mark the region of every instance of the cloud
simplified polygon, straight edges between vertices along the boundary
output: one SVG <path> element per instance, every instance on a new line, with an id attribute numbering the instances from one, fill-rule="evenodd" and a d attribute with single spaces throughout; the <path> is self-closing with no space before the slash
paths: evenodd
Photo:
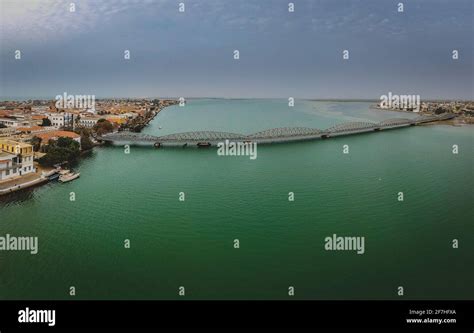
<path id="1" fill-rule="evenodd" d="M 47 40 L 59 39 L 73 35 L 91 31 L 98 27 L 99 24 L 104 24 L 118 14 L 152 5 L 160 5 L 164 1 L 138 0 L 120 0 L 105 1 L 83 0 L 27 0 L 23 1 L 13 0 L 1 0 L 0 7 L 2 25 L 1 36 L 2 40 L 6 42 L 43 42 Z M 75 11 L 71 12 L 71 4 L 75 5 Z"/>

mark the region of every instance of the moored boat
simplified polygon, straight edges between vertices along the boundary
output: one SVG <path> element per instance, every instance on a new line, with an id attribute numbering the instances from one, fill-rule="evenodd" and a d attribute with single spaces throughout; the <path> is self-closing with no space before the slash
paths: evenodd
<path id="1" fill-rule="evenodd" d="M 59 173 L 61 176 L 64 175 L 66 175 L 70 173 L 70 170 L 66 169 L 62 169 L 64 170 L 60 170 Z"/>
<path id="2" fill-rule="evenodd" d="M 198 142 L 197 145 L 197 147 L 202 148 L 210 147 L 211 145 L 211 143 L 209 142 Z"/>
<path id="3" fill-rule="evenodd" d="M 71 181 L 76 179 L 79 178 L 80 174 L 81 173 L 66 173 L 68 174 L 64 174 L 59 177 L 59 181 L 63 183 Z"/>
<path id="4" fill-rule="evenodd" d="M 54 173 L 47 177 L 50 181 L 58 179 L 60 177 L 59 173 Z"/>

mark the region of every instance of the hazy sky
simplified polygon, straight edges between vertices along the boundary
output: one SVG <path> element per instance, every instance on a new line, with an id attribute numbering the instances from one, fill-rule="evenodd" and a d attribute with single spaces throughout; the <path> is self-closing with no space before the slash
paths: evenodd
<path id="1" fill-rule="evenodd" d="M 473 99 L 473 0 L 293 0 L 296 12 L 288 13 L 288 0 L 118 0 L 114 1 L 58 0 L 0 0 L 1 21 L 0 44 L 0 96 L 55 96 L 64 92 L 75 94 L 93 94 L 99 97 L 114 96 L 147 97 L 151 96 L 238 97 L 379 98 L 390 91 L 395 94 L 420 94 L 422 98 L 454 98 Z M 131 50 L 131 60 L 124 60 L 124 50 Z M 233 60 L 233 50 L 240 50 L 240 60 Z M 459 50 L 459 60 L 452 60 L 452 50 Z M 185 2 L 185 13 L 178 12 L 179 2 Z M 397 12 L 399 2 L 404 2 L 404 13 Z M 21 50 L 21 60 L 15 60 L 15 50 Z M 349 60 L 343 60 L 343 50 L 349 50 Z M 76 12 L 70 12 L 70 2 L 75 2 Z"/>

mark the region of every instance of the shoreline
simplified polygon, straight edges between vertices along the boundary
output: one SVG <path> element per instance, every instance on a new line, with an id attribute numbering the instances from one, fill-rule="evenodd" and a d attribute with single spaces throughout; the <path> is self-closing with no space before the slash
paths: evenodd
<path id="1" fill-rule="evenodd" d="M 4 196 L 13 193 L 48 183 L 51 180 L 47 177 L 43 173 L 51 170 L 54 168 L 43 166 L 36 162 L 36 172 L 0 182 L 0 196 Z M 150 115 L 139 124 L 136 126 L 140 126 L 139 131 L 140 132 L 165 108 L 169 106 L 178 104 L 179 102 L 175 100 L 165 100 L 165 104 L 152 111 Z M 104 145 L 104 142 L 96 142 L 91 149 L 81 151 L 79 157 L 81 158 L 92 153 L 95 147 Z"/>
<path id="2" fill-rule="evenodd" d="M 127 124 L 125 127 L 118 131 L 128 131 L 132 132 L 139 133 L 147 126 L 148 126 L 151 121 L 164 109 L 169 106 L 176 105 L 180 102 L 173 100 L 164 100 L 164 104 L 160 106 L 159 106 L 154 110 L 149 110 L 151 111 L 149 115 L 142 120 L 135 124 L 133 123 L 133 119 L 131 124 Z"/>
<path id="3" fill-rule="evenodd" d="M 37 171 L 33 174 L 24 175 L 29 179 L 21 179 L 21 176 L 15 179 L 8 180 L 4 182 L 0 183 L 0 196 L 11 194 L 21 190 L 30 188 L 49 182 L 48 178 L 43 176 L 43 172 L 41 168 L 37 168 Z M 11 186 L 7 186 L 11 184 Z"/>
<path id="4" fill-rule="evenodd" d="M 466 125 L 474 125 L 474 117 L 469 117 L 462 115 L 455 115 L 455 118 L 448 120 L 444 120 L 436 122 L 437 125 L 448 125 L 456 127 L 460 127 Z M 374 106 L 370 106 L 369 109 L 385 112 L 385 111 L 394 112 L 400 112 L 413 114 L 417 114 L 420 116 L 429 116 L 436 115 L 431 113 L 421 112 L 416 112 L 412 111 L 395 109 L 391 108 L 382 108 Z M 423 124 L 423 126 L 432 125 L 431 123 L 427 124 Z M 441 113 L 437 116 L 442 115 Z"/>

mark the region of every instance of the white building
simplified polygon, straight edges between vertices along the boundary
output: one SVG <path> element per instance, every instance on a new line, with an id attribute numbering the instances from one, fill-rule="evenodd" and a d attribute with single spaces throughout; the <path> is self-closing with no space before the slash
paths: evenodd
<path id="1" fill-rule="evenodd" d="M 13 177 L 18 176 L 19 167 L 18 163 L 18 159 L 16 155 L 8 153 L 2 152 L 0 150 L 0 181 L 9 179 Z"/>
<path id="2" fill-rule="evenodd" d="M 68 113 L 51 113 L 47 118 L 51 121 L 51 125 L 57 129 L 62 128 L 66 126 L 70 126 L 73 127 L 73 124 L 74 114 Z"/>
<path id="3" fill-rule="evenodd" d="M 84 116 L 80 118 L 79 122 L 79 126 L 80 126 L 87 128 L 91 128 L 95 126 L 93 125 L 96 125 L 99 119 L 102 119 L 98 117 L 84 117 Z"/>
<path id="4" fill-rule="evenodd" d="M 56 128 L 59 128 L 64 127 L 65 121 L 65 117 L 63 113 L 53 113 L 49 115 L 48 118 L 51 122 L 51 125 Z"/>
<path id="5" fill-rule="evenodd" d="M 33 147 L 29 144 L 11 140 L 0 140 L 0 150 L 1 152 L 17 156 L 16 164 L 17 162 L 18 175 L 22 175 L 30 173 L 35 172 L 33 157 Z"/>
<path id="6" fill-rule="evenodd" d="M 28 126 L 29 126 L 30 122 L 26 120 L 21 120 L 14 118 L 0 118 L 0 124 L 2 124 L 8 127 Z"/>

